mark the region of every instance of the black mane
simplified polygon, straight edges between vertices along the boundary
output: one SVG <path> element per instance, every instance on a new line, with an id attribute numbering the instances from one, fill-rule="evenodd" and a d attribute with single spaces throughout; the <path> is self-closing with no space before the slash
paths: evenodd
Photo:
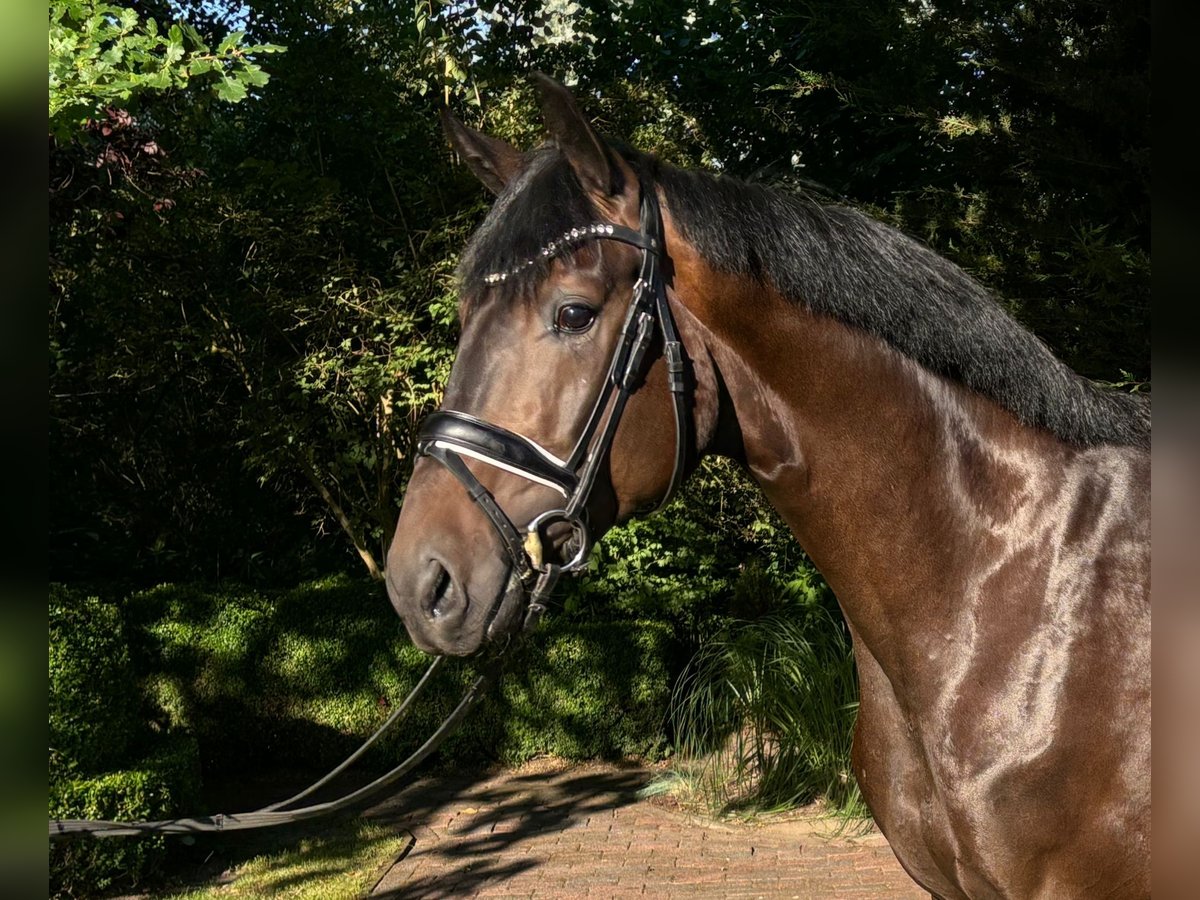
<path id="1" fill-rule="evenodd" d="M 707 173 L 672 168 L 640 154 L 626 152 L 631 164 L 661 185 L 670 212 L 684 236 L 716 269 L 757 278 L 796 302 L 872 334 L 930 370 L 960 382 L 1000 403 L 1026 424 L 1045 429 L 1074 445 L 1150 445 L 1150 404 L 1146 397 L 1104 389 L 1079 375 L 1057 359 L 1041 341 L 1011 318 L 989 292 L 962 269 L 900 232 L 852 208 Z M 528 170 L 504 192 L 465 250 L 458 272 L 465 296 L 479 296 L 485 275 L 515 267 L 565 231 L 595 222 L 599 218 L 562 155 L 547 147 L 534 153 Z M 547 276 L 548 263 L 541 259 L 499 288 L 511 297 Z M 576 252 L 596 252 L 587 243 Z"/>

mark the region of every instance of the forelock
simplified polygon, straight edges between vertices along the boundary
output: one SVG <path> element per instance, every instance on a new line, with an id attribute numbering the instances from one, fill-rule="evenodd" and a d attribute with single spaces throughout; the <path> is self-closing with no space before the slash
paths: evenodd
<path id="1" fill-rule="evenodd" d="M 555 146 L 545 146 L 527 154 L 527 164 L 523 172 L 506 187 L 468 243 L 461 257 L 457 272 L 460 293 L 464 301 L 473 302 L 486 293 L 491 297 L 509 298 L 526 292 L 549 274 L 554 255 L 543 255 L 542 251 L 572 229 L 585 228 L 599 220 L 599 214 L 581 186 L 565 157 Z M 496 283 L 487 276 L 505 273 L 505 279 Z M 586 244 L 573 252 L 591 252 Z"/>

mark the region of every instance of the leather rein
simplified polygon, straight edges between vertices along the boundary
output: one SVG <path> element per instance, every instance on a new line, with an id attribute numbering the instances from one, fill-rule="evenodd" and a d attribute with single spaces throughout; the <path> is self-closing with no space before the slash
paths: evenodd
<path id="1" fill-rule="evenodd" d="M 152 821 L 124 821 L 69 819 L 49 819 L 49 838 L 51 842 L 84 837 L 94 838 L 226 832 L 274 827 L 324 816 L 358 807 L 385 787 L 397 781 L 435 751 L 465 716 L 482 698 L 499 671 L 500 656 L 493 657 L 466 691 L 458 704 L 423 744 L 389 772 L 333 801 L 297 806 L 299 802 L 319 790 L 352 765 L 388 730 L 407 715 L 414 701 L 424 690 L 446 658 L 440 656 L 434 658 L 424 674 L 403 702 L 363 744 L 329 773 L 300 792 L 287 799 L 250 812 Z"/>
<path id="2" fill-rule="evenodd" d="M 547 257 L 587 239 L 614 240 L 642 249 L 642 262 L 626 318 L 606 376 L 582 433 L 568 459 L 562 461 L 531 439 L 462 412 L 444 410 L 429 414 L 418 436 L 417 453 L 436 459 L 454 474 L 497 531 L 528 597 L 523 629 L 528 630 L 545 614 L 548 597 L 562 574 L 578 574 L 585 566 L 592 544 L 587 525 L 587 507 L 598 473 L 605 462 L 630 395 L 640 386 L 647 366 L 646 358 L 657 332 L 661 332 L 674 413 L 676 445 L 672 477 L 657 510 L 671 500 L 683 477 L 689 444 L 684 354 L 667 299 L 660 261 L 664 245 L 661 215 L 653 185 L 642 185 L 639 231 L 608 222 L 572 230 L 541 252 Z M 437 656 L 405 700 L 358 749 L 322 778 L 289 799 L 249 812 L 153 821 L 49 820 L 50 841 L 82 837 L 105 837 L 238 831 L 284 825 L 356 808 L 427 758 L 481 699 L 499 673 L 504 648 L 484 662 L 483 671 L 467 689 L 459 703 L 419 748 L 394 768 L 368 784 L 332 801 L 297 805 L 345 771 L 406 714 L 446 658 Z M 564 498 L 563 506 L 545 511 L 526 524 L 523 535 L 466 465 L 464 456 L 557 490 Z M 545 561 L 541 535 L 545 526 L 563 521 L 572 531 L 573 556 L 561 565 Z M 493 283 L 506 279 L 509 272 L 487 277 Z"/>
<path id="3" fill-rule="evenodd" d="M 439 461 L 462 483 L 469 496 L 493 525 L 528 596 L 524 629 L 532 628 L 546 611 L 546 601 L 562 574 L 577 574 L 584 568 L 593 543 L 587 525 L 587 508 L 597 477 L 608 456 L 629 397 L 639 388 L 645 373 L 647 354 L 660 331 L 674 416 L 675 450 L 672 475 L 666 492 L 655 508 L 660 510 L 674 496 L 685 471 L 689 439 L 684 353 L 669 305 L 661 264 L 664 242 L 661 214 L 653 184 L 642 184 L 639 231 L 609 222 L 573 229 L 541 251 L 544 258 L 587 240 L 614 240 L 642 250 L 641 266 L 626 317 L 600 392 L 569 457 L 563 461 L 530 438 L 462 412 L 444 409 L 427 416 L 417 438 L 417 453 Z M 521 532 L 469 468 L 464 456 L 553 489 L 563 496 L 563 506 L 541 512 Z M 571 529 L 571 557 L 560 565 L 546 560 L 542 530 L 553 523 L 563 523 Z M 486 276 L 488 283 L 499 283 L 533 262 L 528 260 L 510 271 Z"/>

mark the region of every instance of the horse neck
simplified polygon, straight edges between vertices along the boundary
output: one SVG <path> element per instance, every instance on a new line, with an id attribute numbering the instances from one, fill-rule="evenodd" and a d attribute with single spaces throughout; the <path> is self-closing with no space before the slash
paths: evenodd
<path id="1" fill-rule="evenodd" d="M 1051 435 L 1024 426 L 998 404 L 920 366 L 878 338 L 809 311 L 753 279 L 714 271 L 676 235 L 668 234 L 675 266 L 675 293 L 682 306 L 680 324 L 690 355 L 710 358 L 739 431 L 737 448 L 712 446 L 738 454 L 835 591 L 857 639 L 867 643 L 885 667 L 904 668 L 903 653 L 921 652 L 917 624 L 959 617 L 964 581 L 990 546 L 1003 553 L 1004 530 L 1020 520 L 1034 481 L 1059 470 L 1075 451 Z"/>

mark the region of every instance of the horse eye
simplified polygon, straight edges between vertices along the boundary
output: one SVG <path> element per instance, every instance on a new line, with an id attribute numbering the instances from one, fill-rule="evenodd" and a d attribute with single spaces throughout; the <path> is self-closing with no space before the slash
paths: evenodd
<path id="1" fill-rule="evenodd" d="M 596 315 L 596 311 L 590 307 L 582 304 L 567 304 L 559 308 L 556 315 L 555 326 L 559 331 L 570 333 L 580 333 L 586 331 L 594 322 Z"/>

